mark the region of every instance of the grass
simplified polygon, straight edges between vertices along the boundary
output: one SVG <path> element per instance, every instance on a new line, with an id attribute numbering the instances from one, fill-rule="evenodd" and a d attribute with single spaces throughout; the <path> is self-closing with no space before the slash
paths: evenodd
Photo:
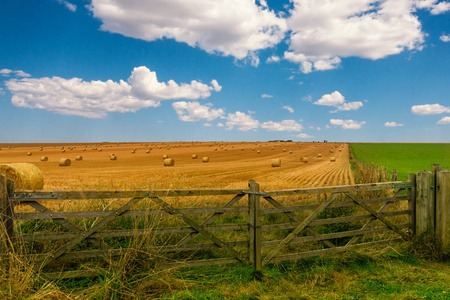
<path id="1" fill-rule="evenodd" d="M 371 163 L 383 166 L 390 171 L 397 170 L 399 180 L 407 180 L 408 173 L 416 173 L 422 170 L 430 170 L 432 164 L 441 164 L 443 169 L 450 169 L 450 144 L 411 144 L 381 143 L 365 144 L 352 143 L 350 146 L 354 156 L 357 160 Z"/>

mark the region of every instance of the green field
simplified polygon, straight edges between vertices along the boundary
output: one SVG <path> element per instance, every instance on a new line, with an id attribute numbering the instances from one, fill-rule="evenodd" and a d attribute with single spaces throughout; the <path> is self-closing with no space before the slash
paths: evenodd
<path id="1" fill-rule="evenodd" d="M 386 167 L 390 171 L 394 169 L 398 171 L 398 176 L 399 180 L 406 180 L 409 173 L 415 173 L 424 170 L 431 170 L 431 164 L 441 164 L 443 169 L 450 169 L 450 144 L 430 144 L 392 143 L 354 143 L 350 144 L 354 157 L 358 160 L 368 162 Z"/>

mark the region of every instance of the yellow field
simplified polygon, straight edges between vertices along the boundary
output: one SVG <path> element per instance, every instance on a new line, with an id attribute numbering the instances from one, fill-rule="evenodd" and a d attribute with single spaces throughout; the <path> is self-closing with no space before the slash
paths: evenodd
<path id="1" fill-rule="evenodd" d="M 259 143 L 241 142 L 174 142 L 141 144 L 133 143 L 71 144 L 0 144 L 0 163 L 26 162 L 35 164 L 44 174 L 45 190 L 90 189 L 137 189 L 236 188 L 246 187 L 249 179 L 253 179 L 260 183 L 262 190 L 340 185 L 355 183 L 349 165 L 348 144 L 322 143 L 301 143 L 263 142 Z M 175 160 L 175 167 L 163 167 L 164 154 Z M 61 168 L 58 164 L 59 158 L 69 158 L 72 162 L 71 166 Z M 272 158 L 281 158 L 281 167 L 271 167 Z M 115 154 L 118 160 L 114 161 L 109 159 L 109 154 Z M 202 158 L 206 156 L 210 158 L 209 163 L 203 163 Z M 49 161 L 41 162 L 40 156 L 47 156 Z M 301 157 L 308 157 L 309 162 L 305 163 L 301 161 Z M 75 157 L 81 155 L 83 159 L 76 162 Z M 330 162 L 330 157 L 335 157 L 337 162 Z M 199 158 L 191 159 L 194 154 Z M 32 156 L 27 156 L 27 152 L 31 152 Z M 137 149 L 135 153 L 131 153 L 133 149 Z M 60 151 L 63 146 L 65 152 Z M 334 153 L 329 152 L 332 148 Z"/>

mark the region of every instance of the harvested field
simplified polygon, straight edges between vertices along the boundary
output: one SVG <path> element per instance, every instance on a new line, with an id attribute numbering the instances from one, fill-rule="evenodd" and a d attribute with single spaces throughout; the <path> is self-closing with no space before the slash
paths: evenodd
<path id="1" fill-rule="evenodd" d="M 251 178 L 261 184 L 261 189 L 274 189 L 341 185 L 355 183 L 349 165 L 348 144 L 335 144 L 343 147 L 341 152 L 329 153 L 331 143 L 287 143 L 263 142 L 259 143 L 249 142 L 173 142 L 169 143 L 144 143 L 60 144 L 1 144 L 0 163 L 26 162 L 35 164 L 42 171 L 45 181 L 45 190 L 67 189 L 150 189 L 173 188 L 234 188 L 245 187 Z M 39 157 L 22 155 L 27 152 L 38 151 L 43 145 L 42 155 L 48 156 L 48 161 L 42 163 Z M 164 167 L 161 158 L 165 154 L 177 161 L 174 167 Z M 63 156 L 72 160 L 72 165 L 67 168 L 59 167 L 58 162 Z M 275 158 L 280 158 L 282 163 L 280 168 L 271 168 L 271 160 Z M 205 164 L 201 160 L 191 159 L 194 154 L 200 157 L 209 157 L 209 163 Z M 109 153 L 114 153 L 118 160 L 110 160 Z M 309 162 L 304 164 L 301 160 L 302 157 L 309 157 Z M 74 157 L 83 155 L 83 160 L 77 162 Z M 330 156 L 336 157 L 336 162 L 330 162 Z M 61 150 L 63 146 L 67 151 L 62 155 Z M 100 152 L 94 148 L 102 148 L 106 151 Z M 257 147 L 261 154 L 252 150 Z M 154 149 L 150 153 L 146 153 L 150 148 Z M 322 157 L 317 156 L 322 152 Z"/>

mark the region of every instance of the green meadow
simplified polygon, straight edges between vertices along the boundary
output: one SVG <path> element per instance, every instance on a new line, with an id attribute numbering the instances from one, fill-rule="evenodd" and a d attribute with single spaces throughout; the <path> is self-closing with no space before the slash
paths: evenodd
<path id="1" fill-rule="evenodd" d="M 350 144 L 354 157 L 358 160 L 372 163 L 376 165 L 382 165 L 390 171 L 397 170 L 399 180 L 406 180 L 409 173 L 415 173 L 424 170 L 431 170 L 431 164 L 441 164 L 443 169 L 450 169 L 450 144 L 400 143 L 354 143 Z"/>

